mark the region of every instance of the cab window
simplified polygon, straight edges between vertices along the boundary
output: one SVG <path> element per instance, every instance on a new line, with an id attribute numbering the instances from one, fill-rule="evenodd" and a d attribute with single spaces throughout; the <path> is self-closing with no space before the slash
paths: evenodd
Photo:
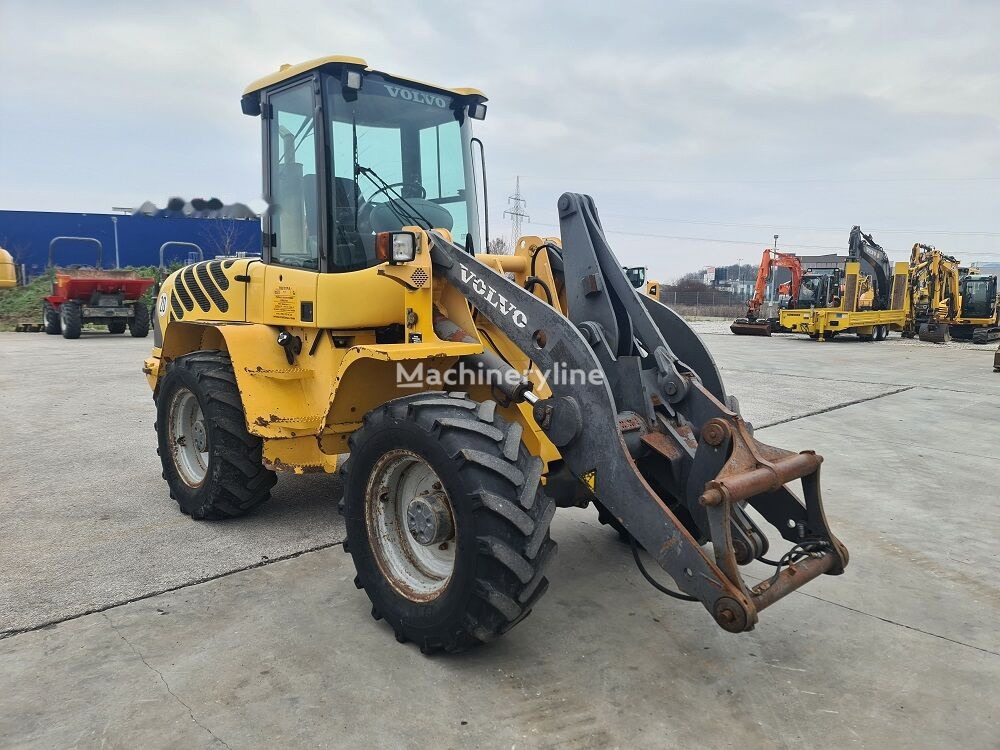
<path id="1" fill-rule="evenodd" d="M 379 263 L 374 248 L 376 233 L 397 231 L 406 226 L 448 229 L 459 243 L 479 236 L 474 191 L 466 186 L 471 164 L 468 142 L 471 135 L 463 107 L 449 94 L 394 80 L 375 73 L 367 73 L 361 90 L 345 93 L 338 78 L 329 76 L 325 84 L 332 181 L 330 202 L 332 238 L 326 269 L 333 271 L 355 271 Z"/>
<path id="2" fill-rule="evenodd" d="M 314 101 L 311 81 L 271 94 L 269 100 L 273 113 L 269 129 L 269 171 L 270 177 L 269 214 L 272 237 L 271 260 L 277 264 L 310 269 L 318 269 L 319 247 L 319 219 L 315 124 L 313 115 Z"/>

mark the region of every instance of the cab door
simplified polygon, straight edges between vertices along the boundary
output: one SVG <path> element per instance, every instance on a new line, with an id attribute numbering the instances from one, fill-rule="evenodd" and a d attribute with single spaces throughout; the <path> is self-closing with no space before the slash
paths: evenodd
<path id="1" fill-rule="evenodd" d="M 263 308 L 261 318 L 265 324 L 285 326 L 314 326 L 318 277 L 320 273 L 325 220 L 322 201 L 320 143 L 322 123 L 317 121 L 318 85 L 313 77 L 307 77 L 282 88 L 268 92 L 263 108 L 266 163 L 264 192 L 269 208 L 263 222 L 265 269 L 263 276 Z"/>

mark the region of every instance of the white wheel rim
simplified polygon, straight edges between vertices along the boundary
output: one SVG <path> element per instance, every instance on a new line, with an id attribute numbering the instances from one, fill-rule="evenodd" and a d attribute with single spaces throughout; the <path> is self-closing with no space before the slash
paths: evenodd
<path id="1" fill-rule="evenodd" d="M 436 598 L 448 587 L 454 571 L 457 539 L 455 535 L 439 544 L 424 546 L 413 537 L 407 525 L 407 507 L 414 498 L 438 493 L 444 496 L 455 529 L 453 510 L 438 476 L 426 461 L 415 453 L 404 450 L 395 450 L 383 455 L 372 470 L 365 492 L 366 527 L 375 559 L 383 575 L 396 591 L 412 601 L 425 602 Z"/>
<path id="2" fill-rule="evenodd" d="M 193 392 L 183 387 L 176 392 L 171 402 L 168 420 L 168 440 L 174 464 L 181 478 L 188 486 L 195 487 L 200 486 L 207 474 L 209 459 L 208 439 L 207 428 L 201 406 Z"/>

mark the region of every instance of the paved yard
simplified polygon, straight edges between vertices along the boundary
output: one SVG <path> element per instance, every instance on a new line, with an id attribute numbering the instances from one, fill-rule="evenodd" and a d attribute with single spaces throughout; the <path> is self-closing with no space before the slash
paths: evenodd
<path id="1" fill-rule="evenodd" d="M 0 334 L 0 632 L 0 746 L 213 747 L 321 746 L 652 747 L 885 746 L 995 748 L 1000 664 L 1000 488 L 1000 374 L 992 373 L 992 347 L 937 346 L 898 340 L 864 345 L 849 338 L 821 344 L 797 337 L 741 338 L 714 324 L 699 324 L 734 393 L 763 440 L 792 449 L 814 448 L 824 455 L 823 493 L 832 525 L 853 553 L 846 576 L 820 579 L 764 613 L 756 632 L 735 636 L 719 630 L 701 607 L 665 599 L 640 578 L 627 551 L 590 511 L 559 511 L 551 530 L 560 547 L 549 590 L 528 620 L 492 646 L 456 657 L 425 658 L 414 648 L 397 645 L 387 627 L 369 619 L 367 597 L 353 588 L 351 560 L 338 549 L 344 530 L 335 509 L 340 487 L 332 477 L 281 477 L 270 503 L 250 518 L 224 523 L 196 523 L 179 514 L 160 477 L 152 428 L 153 406 L 139 366 L 151 342 L 91 333 L 75 343 L 36 334 Z"/>

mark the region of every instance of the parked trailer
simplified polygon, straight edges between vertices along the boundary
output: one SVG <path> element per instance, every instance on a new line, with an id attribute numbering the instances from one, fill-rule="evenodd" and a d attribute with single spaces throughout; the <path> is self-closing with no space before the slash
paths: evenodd
<path id="1" fill-rule="evenodd" d="M 909 308 L 907 290 L 908 262 L 894 263 L 893 275 L 888 309 L 863 309 L 862 292 L 865 277 L 861 275 L 860 262 L 850 261 L 845 266 L 841 284 L 839 268 L 822 278 L 817 277 L 817 289 L 833 291 L 820 293 L 817 306 L 801 309 L 804 301 L 800 295 L 800 309 L 782 309 L 779 314 L 780 325 L 794 333 L 803 333 L 822 341 L 844 333 L 855 334 L 862 341 L 880 341 L 886 339 L 890 331 L 902 332 L 906 326 Z"/>

